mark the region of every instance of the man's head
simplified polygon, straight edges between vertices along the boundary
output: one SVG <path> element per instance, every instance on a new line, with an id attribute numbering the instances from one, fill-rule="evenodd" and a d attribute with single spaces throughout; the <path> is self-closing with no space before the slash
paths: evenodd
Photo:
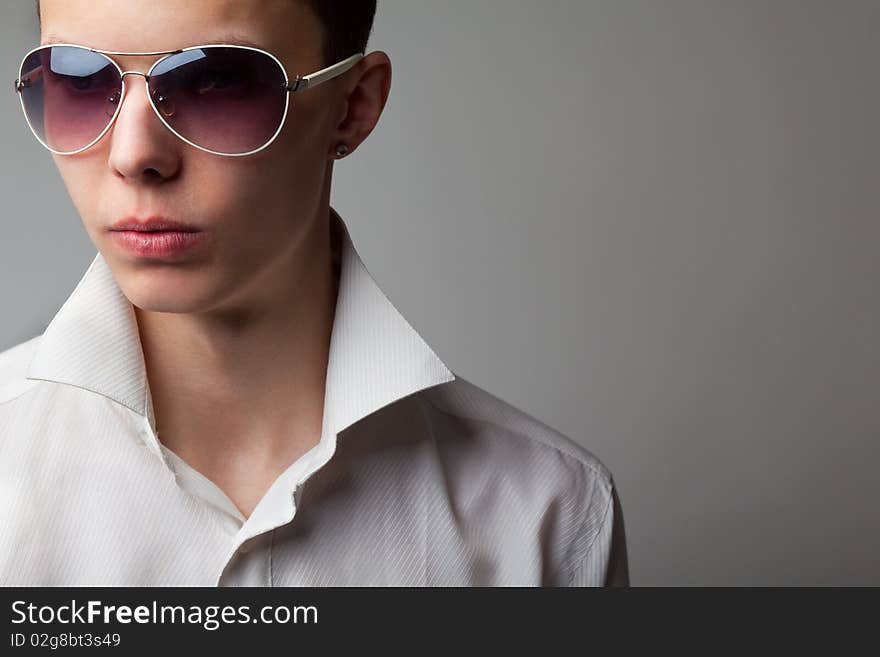
<path id="1" fill-rule="evenodd" d="M 283 280 L 303 275 L 325 255 L 326 222 L 333 163 L 337 145 L 344 142 L 352 152 L 376 126 L 390 91 L 391 67 L 386 54 L 374 51 L 347 72 L 320 85 L 291 95 L 287 120 L 280 134 L 265 150 L 243 157 L 225 157 L 200 151 L 179 139 L 162 124 L 150 105 L 142 76 L 125 76 L 126 94 L 112 129 L 100 141 L 78 155 L 52 155 L 92 242 L 102 253 L 127 297 L 139 308 L 161 312 L 237 311 L 272 299 Z M 43 0 L 39 4 L 42 44 L 52 40 L 120 52 L 156 52 L 209 43 L 222 43 L 224 34 L 247 39 L 280 59 L 290 76 L 310 74 L 366 48 L 376 2 L 311 0 L 99 0 Z M 186 257 L 161 260 L 139 258 L 116 246 L 108 227 L 125 217 L 144 218 L 160 216 L 198 226 L 206 239 Z M 159 56 L 112 55 L 123 70 L 145 72 Z"/>

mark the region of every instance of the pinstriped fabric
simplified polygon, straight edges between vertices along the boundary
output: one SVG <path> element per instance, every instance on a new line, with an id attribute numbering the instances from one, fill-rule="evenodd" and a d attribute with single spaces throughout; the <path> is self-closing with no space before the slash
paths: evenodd
<path id="1" fill-rule="evenodd" d="M 0 406 L 0 500 L 0 585 L 108 584 L 130 583 L 137 584 L 175 579 L 184 584 L 197 584 L 219 567 L 216 549 L 229 541 L 203 507 L 182 492 L 151 454 L 130 440 L 118 440 L 130 431 L 130 419 L 113 408 L 116 403 L 80 388 L 38 386 L 25 395 Z M 134 567 L 128 555 L 142 555 L 146 536 L 150 542 L 150 554 Z M 173 523 L 177 531 L 168 531 L 168 518 L 155 510 L 174 507 Z"/>
<path id="2" fill-rule="evenodd" d="M 570 562 L 572 569 L 568 582 L 569 586 L 590 586 L 599 581 L 604 581 L 607 586 L 627 586 L 629 582 L 628 567 L 626 550 L 620 547 L 626 544 L 620 499 L 612 484 L 610 495 L 603 495 L 604 509 L 597 505 L 592 506 L 594 510 L 586 515 L 585 531 L 579 534 L 578 551 Z"/>
<path id="3" fill-rule="evenodd" d="M 280 475 L 246 519 L 219 487 L 159 442 L 135 315 L 100 253 L 43 333 L 0 354 L 0 585 L 375 586 L 574 586 L 628 585 L 628 570 L 622 512 L 610 471 L 588 449 L 451 371 L 391 303 L 364 266 L 339 215 L 331 207 L 331 221 L 341 237 L 339 291 L 330 347 L 320 442 Z"/>
<path id="4" fill-rule="evenodd" d="M 339 290 L 331 340 L 326 392 L 330 404 L 325 414 L 331 433 L 338 433 L 358 420 L 398 399 L 428 387 L 454 380 L 455 376 L 393 305 L 375 282 L 353 246 L 350 235 L 342 219 L 333 211 L 331 216 L 342 237 L 342 251 Z"/>
<path id="5" fill-rule="evenodd" d="M 81 281 L 45 330 L 40 348 L 34 355 L 26 378 L 47 380 L 83 388 L 107 396 L 140 414 L 144 413 L 144 389 L 146 382 L 145 368 L 133 308 L 114 281 L 112 272 L 98 253 Z"/>

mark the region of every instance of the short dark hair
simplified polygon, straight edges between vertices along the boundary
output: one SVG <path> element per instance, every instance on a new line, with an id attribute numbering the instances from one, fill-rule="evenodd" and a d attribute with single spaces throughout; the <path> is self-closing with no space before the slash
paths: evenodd
<path id="1" fill-rule="evenodd" d="M 377 6 L 377 0 L 304 0 L 318 18 L 324 29 L 323 53 L 326 67 L 357 53 L 365 53 L 372 29 Z"/>
<path id="2" fill-rule="evenodd" d="M 365 53 L 372 30 L 378 0 L 298 0 L 305 4 L 319 20 L 323 27 L 323 52 L 324 66 L 328 66 L 357 53 Z M 40 0 L 36 0 L 36 9 L 38 21 L 40 21 Z"/>

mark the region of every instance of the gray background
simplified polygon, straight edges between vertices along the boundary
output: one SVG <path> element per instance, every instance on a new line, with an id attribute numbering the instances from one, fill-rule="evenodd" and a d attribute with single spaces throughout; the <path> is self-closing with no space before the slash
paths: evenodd
<path id="1" fill-rule="evenodd" d="M 391 95 L 380 125 L 357 153 L 337 166 L 332 204 L 341 212 L 368 267 L 391 298 L 453 370 L 586 445 L 613 471 L 624 507 L 633 585 L 879 585 L 880 403 L 878 212 L 880 2 L 783 0 L 521 0 L 381 0 L 371 47 L 389 53 L 394 69 Z M 0 350 L 39 333 L 65 300 L 95 254 L 52 161 L 25 126 L 12 84 L 20 57 L 39 40 L 31 1 L 15 0 L 0 7 L 0 50 L 8 78 L 1 104 L 3 214 L 0 242 Z"/>

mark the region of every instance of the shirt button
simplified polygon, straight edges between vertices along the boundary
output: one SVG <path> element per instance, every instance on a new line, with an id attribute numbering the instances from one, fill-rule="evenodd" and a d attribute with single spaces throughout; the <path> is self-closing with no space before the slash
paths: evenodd
<path id="1" fill-rule="evenodd" d="M 240 545 L 238 551 L 243 554 L 245 554 L 251 551 L 253 547 L 254 543 L 254 539 L 249 539 Z"/>

